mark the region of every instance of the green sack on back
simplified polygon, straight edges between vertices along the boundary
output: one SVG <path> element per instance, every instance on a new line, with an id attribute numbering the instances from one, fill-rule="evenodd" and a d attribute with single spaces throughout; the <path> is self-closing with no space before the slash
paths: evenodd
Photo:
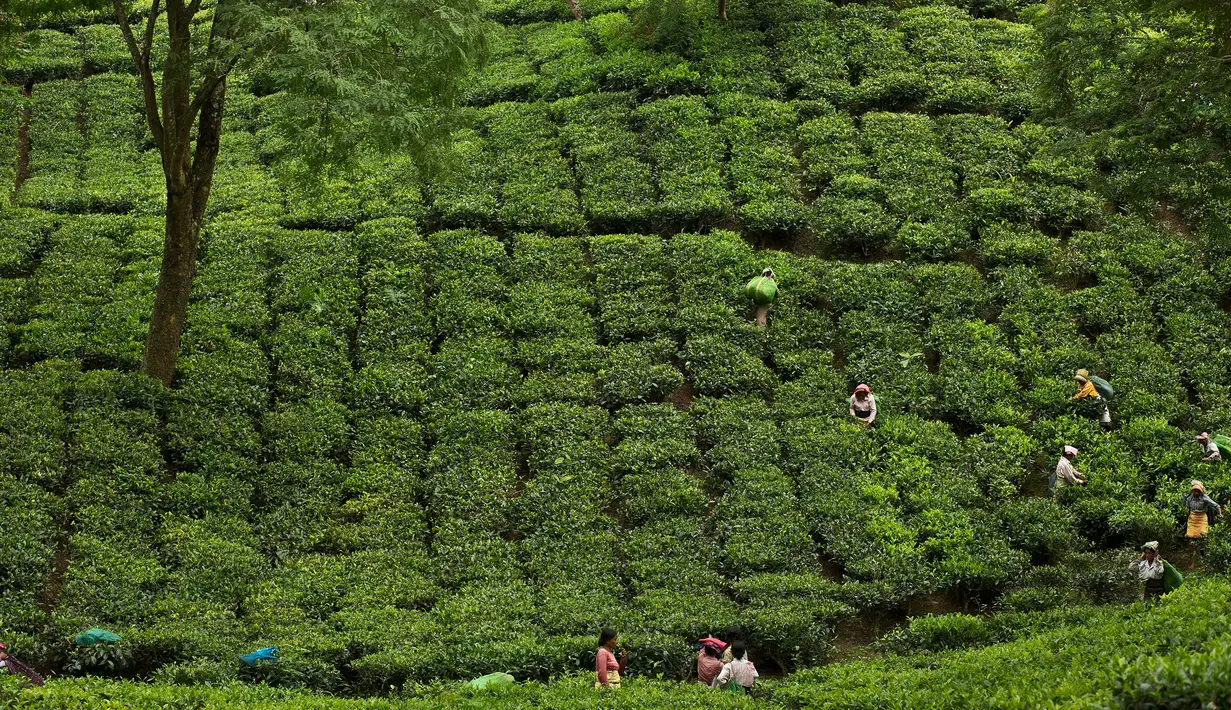
<path id="1" fill-rule="evenodd" d="M 1164 593 L 1168 593 L 1182 586 L 1184 580 L 1182 574 L 1173 566 L 1169 562 L 1163 561 L 1164 567 L 1163 583 Z"/>
<path id="2" fill-rule="evenodd" d="M 498 672 L 482 676 L 469 681 L 468 686 L 473 689 L 486 690 L 512 685 L 515 681 L 514 677 L 508 673 Z"/>
<path id="3" fill-rule="evenodd" d="M 121 641 L 122 637 L 112 632 L 98 628 L 92 628 L 74 637 L 74 642 L 79 646 L 95 645 L 101 643 L 115 643 Z"/>
<path id="4" fill-rule="evenodd" d="M 1108 381 L 1094 375 L 1090 375 L 1088 379 L 1094 386 L 1096 390 L 1103 399 L 1108 400 L 1114 399 L 1115 391 Z"/>
<path id="5" fill-rule="evenodd" d="M 1213 441 L 1218 447 L 1221 453 L 1225 456 L 1231 456 L 1231 437 L 1220 434 L 1213 434 L 1211 437 Z"/>
<path id="6" fill-rule="evenodd" d="M 777 285 L 774 279 L 763 276 L 757 276 L 747 283 L 745 291 L 746 297 L 750 298 L 756 305 L 761 306 L 769 305 L 774 302 L 777 296 Z"/>

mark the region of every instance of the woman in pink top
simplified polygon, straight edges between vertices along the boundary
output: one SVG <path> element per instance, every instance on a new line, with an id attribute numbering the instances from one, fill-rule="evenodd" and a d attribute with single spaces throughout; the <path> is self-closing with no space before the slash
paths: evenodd
<path id="1" fill-rule="evenodd" d="M 699 683 L 708 687 L 723 669 L 724 665 L 721 659 L 721 654 L 727 645 L 721 641 L 712 637 L 708 637 L 700 640 L 701 648 L 697 658 L 697 679 Z"/>
<path id="2" fill-rule="evenodd" d="M 619 644 L 618 633 L 611 629 L 605 627 L 600 634 L 599 647 L 596 660 L 596 676 L 595 689 L 604 688 L 620 688 L 621 676 L 625 671 L 625 654 L 621 649 L 618 662 L 615 652 Z"/>

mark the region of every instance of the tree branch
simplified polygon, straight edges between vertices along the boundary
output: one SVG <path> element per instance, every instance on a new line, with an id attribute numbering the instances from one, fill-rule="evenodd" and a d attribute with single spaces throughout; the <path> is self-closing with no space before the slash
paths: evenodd
<path id="1" fill-rule="evenodd" d="M 124 8 L 122 0 L 113 0 L 113 6 L 119 26 L 133 60 L 139 71 L 140 65 L 141 53 L 134 36 Z"/>
<path id="2" fill-rule="evenodd" d="M 220 83 L 224 81 L 236 64 L 236 60 L 227 63 L 224 70 L 220 73 L 212 74 L 205 79 L 201 87 L 189 106 L 189 113 L 190 121 L 195 120 L 198 113 L 211 96 Z"/>
<path id="3" fill-rule="evenodd" d="M 150 68 L 148 51 L 144 53 L 137 43 L 127 16 L 122 0 L 112 0 L 118 23 L 133 60 L 135 68 L 142 80 L 146 118 L 156 145 L 162 150 L 164 142 L 164 131 L 159 113 L 157 91 Z M 152 45 L 152 36 L 155 19 L 152 13 L 146 32 Z M 154 7 L 156 13 L 159 0 L 155 0 Z"/>
<path id="4" fill-rule="evenodd" d="M 160 0 L 153 0 L 152 6 L 145 30 L 142 48 L 142 55 L 148 62 L 152 49 L 152 44 L 155 27 L 160 8 Z"/>

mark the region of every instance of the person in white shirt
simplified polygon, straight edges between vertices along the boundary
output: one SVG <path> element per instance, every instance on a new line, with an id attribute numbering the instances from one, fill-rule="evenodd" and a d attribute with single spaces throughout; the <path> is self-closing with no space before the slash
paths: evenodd
<path id="1" fill-rule="evenodd" d="M 1164 584 L 1163 580 L 1165 569 L 1164 563 L 1157 553 L 1159 543 L 1154 541 L 1143 544 L 1143 553 L 1139 559 L 1130 564 L 1130 570 L 1136 572 L 1139 580 L 1143 583 L 1142 599 L 1147 601 L 1161 597 L 1164 590 Z"/>
<path id="2" fill-rule="evenodd" d="M 1222 461 L 1220 448 L 1211 438 L 1209 432 L 1202 432 L 1196 437 L 1196 441 L 1202 446 L 1203 457 L 1202 461 Z"/>
<path id="3" fill-rule="evenodd" d="M 733 660 L 725 665 L 722 670 L 712 683 L 711 687 L 721 689 L 741 689 L 745 693 L 752 688 L 759 674 L 752 662 L 746 659 L 746 644 L 741 640 L 731 644 L 731 649 Z"/>
<path id="4" fill-rule="evenodd" d="M 868 385 L 864 384 L 858 384 L 850 398 L 850 415 L 863 423 L 865 427 L 870 426 L 874 423 L 877 413 L 876 401 Z"/>
<path id="5" fill-rule="evenodd" d="M 1056 491 L 1068 485 L 1086 485 L 1087 481 L 1083 475 L 1073 467 L 1072 461 L 1078 453 L 1077 448 L 1070 446 L 1064 446 L 1062 456 L 1059 460 L 1055 470 L 1049 478 L 1049 491 L 1054 495 Z"/>

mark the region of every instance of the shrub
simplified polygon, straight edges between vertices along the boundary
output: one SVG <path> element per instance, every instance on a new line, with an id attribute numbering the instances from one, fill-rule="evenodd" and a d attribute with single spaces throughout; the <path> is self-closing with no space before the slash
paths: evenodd
<path id="1" fill-rule="evenodd" d="M 878 203 L 864 199 L 852 199 L 827 196 L 818 200 L 816 208 L 820 231 L 837 247 L 845 249 L 856 249 L 865 254 L 877 251 L 888 243 L 898 229 L 898 221 L 893 217 Z"/>
<path id="2" fill-rule="evenodd" d="M 674 343 L 659 340 L 642 343 L 621 343 L 613 348 L 602 368 L 598 373 L 599 399 L 607 406 L 612 407 L 660 400 L 684 384 L 684 376 L 671 365 L 669 357 L 674 351 Z"/>
<path id="3" fill-rule="evenodd" d="M 65 79 L 77 76 L 81 71 L 82 61 L 79 43 L 75 36 L 50 29 L 34 29 L 23 34 L 11 59 L 12 63 L 5 68 L 5 77 L 11 84 L 44 83 L 58 79 Z"/>
<path id="4" fill-rule="evenodd" d="M 698 392 L 707 395 L 741 394 L 746 393 L 767 393 L 775 386 L 776 379 L 773 373 L 760 359 L 725 341 L 710 337 L 691 338 L 681 353 L 685 370 L 690 374 Z"/>
<path id="5" fill-rule="evenodd" d="M 1053 559 L 1075 548 L 1079 539 L 1073 524 L 1072 516 L 1062 508 L 1043 498 L 1028 498 L 1001 503 L 995 511 L 1000 528 L 1015 548 L 1026 551 L 1036 558 L 1045 557 Z"/>
<path id="6" fill-rule="evenodd" d="M 878 642 L 893 652 L 905 654 L 935 652 L 980 646 L 990 642 L 990 630 L 982 618 L 960 613 L 940 615 L 930 615 L 913 618 L 907 627 L 899 629 L 889 634 Z"/>
<path id="7" fill-rule="evenodd" d="M 563 121 L 561 135 L 573 158 L 580 182 L 582 204 L 593 228 L 609 231 L 646 223 L 653 215 L 657 196 L 650 179 L 651 169 L 646 160 L 644 148 L 629 128 L 627 96 L 594 94 L 557 103 L 553 109 Z"/>
<path id="8" fill-rule="evenodd" d="M 725 151 L 719 132 L 709 125 L 710 115 L 703 102 L 693 97 L 675 97 L 642 105 L 635 115 L 644 122 L 646 135 L 650 142 L 649 152 L 656 165 L 659 189 L 663 197 L 657 212 L 661 218 L 676 223 L 697 221 L 705 223 L 720 219 L 731 211 L 730 199 L 725 188 L 726 179 L 721 168 L 721 160 Z"/>
<path id="9" fill-rule="evenodd" d="M 567 162 L 560 152 L 560 142 L 545 109 L 521 104 L 501 104 L 486 110 L 488 137 L 501 177 L 501 221 L 510 229 L 542 229 L 555 233 L 576 233 L 585 226 L 569 174 Z"/>

